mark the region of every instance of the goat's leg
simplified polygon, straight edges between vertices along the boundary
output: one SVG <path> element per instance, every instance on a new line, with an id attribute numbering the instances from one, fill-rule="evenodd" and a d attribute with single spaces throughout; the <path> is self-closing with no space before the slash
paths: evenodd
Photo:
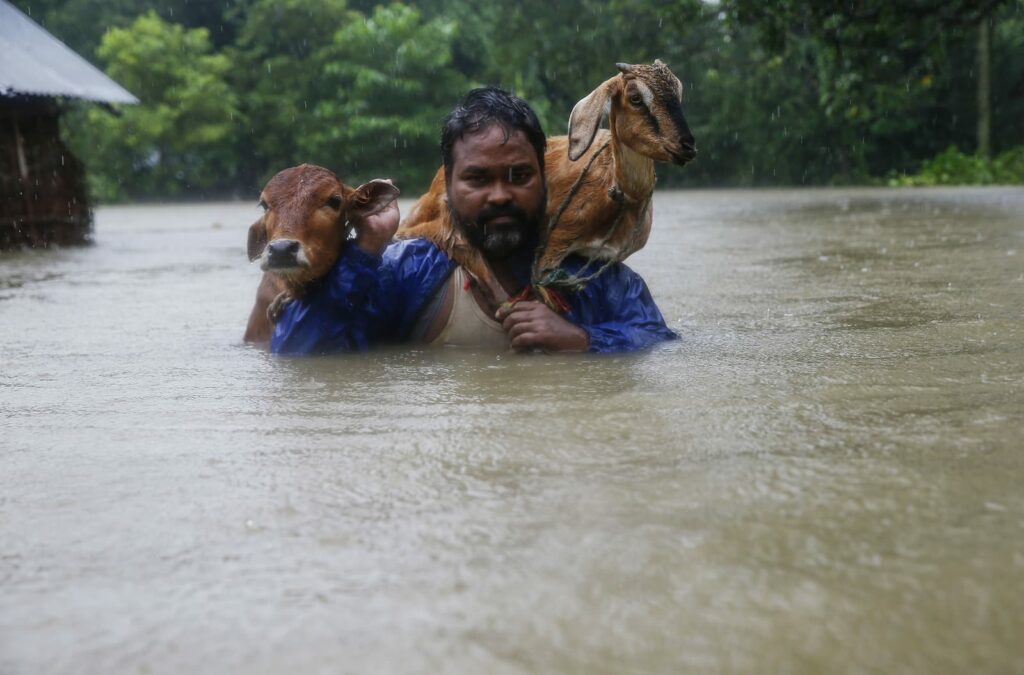
<path id="1" fill-rule="evenodd" d="M 399 236 L 403 238 L 412 238 L 405 235 L 406 231 L 425 224 L 443 217 L 446 209 L 444 198 L 446 191 L 446 184 L 443 167 L 436 172 L 429 189 L 412 207 L 400 227 Z"/>
<path id="2" fill-rule="evenodd" d="M 447 217 L 442 217 L 400 230 L 397 236 L 403 239 L 423 238 L 431 242 L 451 258 L 453 262 L 466 270 L 489 288 L 493 288 L 498 283 L 480 251 L 462 242 L 453 234 L 452 226 Z"/>
<path id="3" fill-rule="evenodd" d="M 500 285 L 483 256 L 478 250 L 469 246 L 456 246 L 452 254 L 453 261 L 462 267 L 481 283 L 489 289 L 500 288 Z"/>
<path id="4" fill-rule="evenodd" d="M 573 244 L 573 240 L 560 235 L 557 229 L 551 233 L 551 234 L 540 258 L 536 264 L 537 277 L 542 278 L 547 274 L 555 270 L 569 254 Z"/>

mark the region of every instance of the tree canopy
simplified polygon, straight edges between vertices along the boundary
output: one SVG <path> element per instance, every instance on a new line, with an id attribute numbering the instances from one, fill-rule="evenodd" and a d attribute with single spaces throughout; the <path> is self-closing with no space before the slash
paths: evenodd
<path id="1" fill-rule="evenodd" d="M 155 12 L 142 0 L 18 0 L 14 3 L 141 98 L 141 106 L 124 106 L 118 118 L 97 107 L 82 106 L 67 116 L 67 135 L 89 168 L 94 191 L 102 199 L 251 194 L 275 171 L 305 161 L 326 165 L 353 182 L 376 176 L 393 177 L 410 195 L 425 186 L 439 161 L 437 145 L 441 118 L 469 87 L 493 83 L 512 89 L 532 103 L 550 135 L 562 134 L 572 105 L 615 72 L 614 62 L 667 61 L 684 84 L 686 113 L 700 150 L 699 160 L 685 168 L 660 168 L 660 185 L 809 185 L 894 180 L 942 155 L 941 167 L 951 167 L 951 145 L 964 157 L 991 150 L 1001 168 L 1019 166 L 1014 149 L 1024 144 L 1024 0 L 779 0 L 581 0 L 484 4 L 455 0 L 379 3 L 366 0 L 233 0 L 229 3 L 165 0 Z M 1012 171 L 983 169 L 971 175 L 1012 177 Z M 980 141 L 987 124 L 990 148 Z"/>

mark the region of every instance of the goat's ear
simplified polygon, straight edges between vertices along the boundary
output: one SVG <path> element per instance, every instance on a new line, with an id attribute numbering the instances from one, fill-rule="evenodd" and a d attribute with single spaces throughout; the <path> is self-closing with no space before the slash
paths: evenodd
<path id="1" fill-rule="evenodd" d="M 247 252 L 250 261 L 254 261 L 262 255 L 267 243 L 267 231 L 264 217 L 262 217 L 251 225 L 248 231 Z"/>
<path id="2" fill-rule="evenodd" d="M 374 179 L 353 190 L 348 197 L 348 203 L 346 213 L 348 219 L 365 218 L 382 210 L 396 200 L 400 193 L 399 189 L 388 179 Z"/>
<path id="3" fill-rule="evenodd" d="M 612 81 L 608 80 L 575 105 L 570 115 L 568 135 L 568 156 L 571 161 L 577 161 L 592 144 L 601 121 L 609 105 Z"/>

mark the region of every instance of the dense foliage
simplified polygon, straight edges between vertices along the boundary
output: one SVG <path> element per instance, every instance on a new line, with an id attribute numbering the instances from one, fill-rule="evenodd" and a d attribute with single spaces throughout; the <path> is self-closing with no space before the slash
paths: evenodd
<path id="1" fill-rule="evenodd" d="M 69 139 L 90 168 L 94 191 L 103 199 L 237 194 L 251 196 L 274 171 L 306 160 L 329 166 L 354 182 L 375 176 L 393 176 L 411 195 L 423 187 L 438 163 L 437 138 L 441 118 L 466 88 L 490 82 L 511 88 L 533 103 L 550 134 L 563 133 L 571 106 L 614 72 L 614 62 L 666 60 L 685 83 L 687 116 L 701 149 L 697 163 L 659 169 L 661 185 L 806 185 L 877 181 L 912 183 L 1021 181 L 1019 148 L 1024 141 L 1024 0 L 777 0 L 587 0 L 472 3 L 461 0 L 378 3 L 367 0 L 233 0 L 224 4 L 193 0 L 166 0 L 153 12 L 145 0 L 16 0 L 16 4 L 142 99 L 142 106 L 122 106 L 120 117 L 93 106 L 79 106 L 66 118 Z M 976 155 L 980 120 L 990 120 L 992 161 Z M 979 98 L 981 51 L 991 52 L 990 85 Z M 992 29 L 979 49 L 983 24 Z"/>
<path id="2" fill-rule="evenodd" d="M 978 184 L 982 185 L 997 184 L 1024 184 L 1024 146 L 1004 152 L 989 161 L 975 154 L 966 154 L 960 151 L 955 146 L 951 146 L 933 159 L 925 162 L 914 175 L 896 175 L 890 179 L 889 184 L 895 186 L 924 186 Z"/>
<path id="3" fill-rule="evenodd" d="M 139 17 L 126 29 L 112 29 L 105 34 L 97 53 L 111 76 L 146 103 L 140 106 L 124 106 L 117 116 L 92 105 L 69 117 L 72 145 L 87 164 L 95 196 L 106 201 L 124 195 L 184 196 L 194 189 L 218 188 L 235 176 L 234 151 L 239 134 L 238 97 L 227 80 L 232 65 L 224 54 L 212 54 L 207 29 L 185 29 L 179 25 L 167 23 L 151 12 Z"/>

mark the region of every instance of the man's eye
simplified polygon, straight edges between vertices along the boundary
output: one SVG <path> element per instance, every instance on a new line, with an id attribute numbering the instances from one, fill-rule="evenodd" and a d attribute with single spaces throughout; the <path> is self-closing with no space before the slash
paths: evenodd
<path id="1" fill-rule="evenodd" d="M 472 185 L 484 185 L 487 181 L 487 176 L 484 174 L 472 174 L 463 178 L 464 181 Z"/>
<path id="2" fill-rule="evenodd" d="M 533 173 L 528 170 L 512 170 L 509 174 L 509 182 L 515 185 L 522 185 L 528 182 L 532 177 Z"/>

